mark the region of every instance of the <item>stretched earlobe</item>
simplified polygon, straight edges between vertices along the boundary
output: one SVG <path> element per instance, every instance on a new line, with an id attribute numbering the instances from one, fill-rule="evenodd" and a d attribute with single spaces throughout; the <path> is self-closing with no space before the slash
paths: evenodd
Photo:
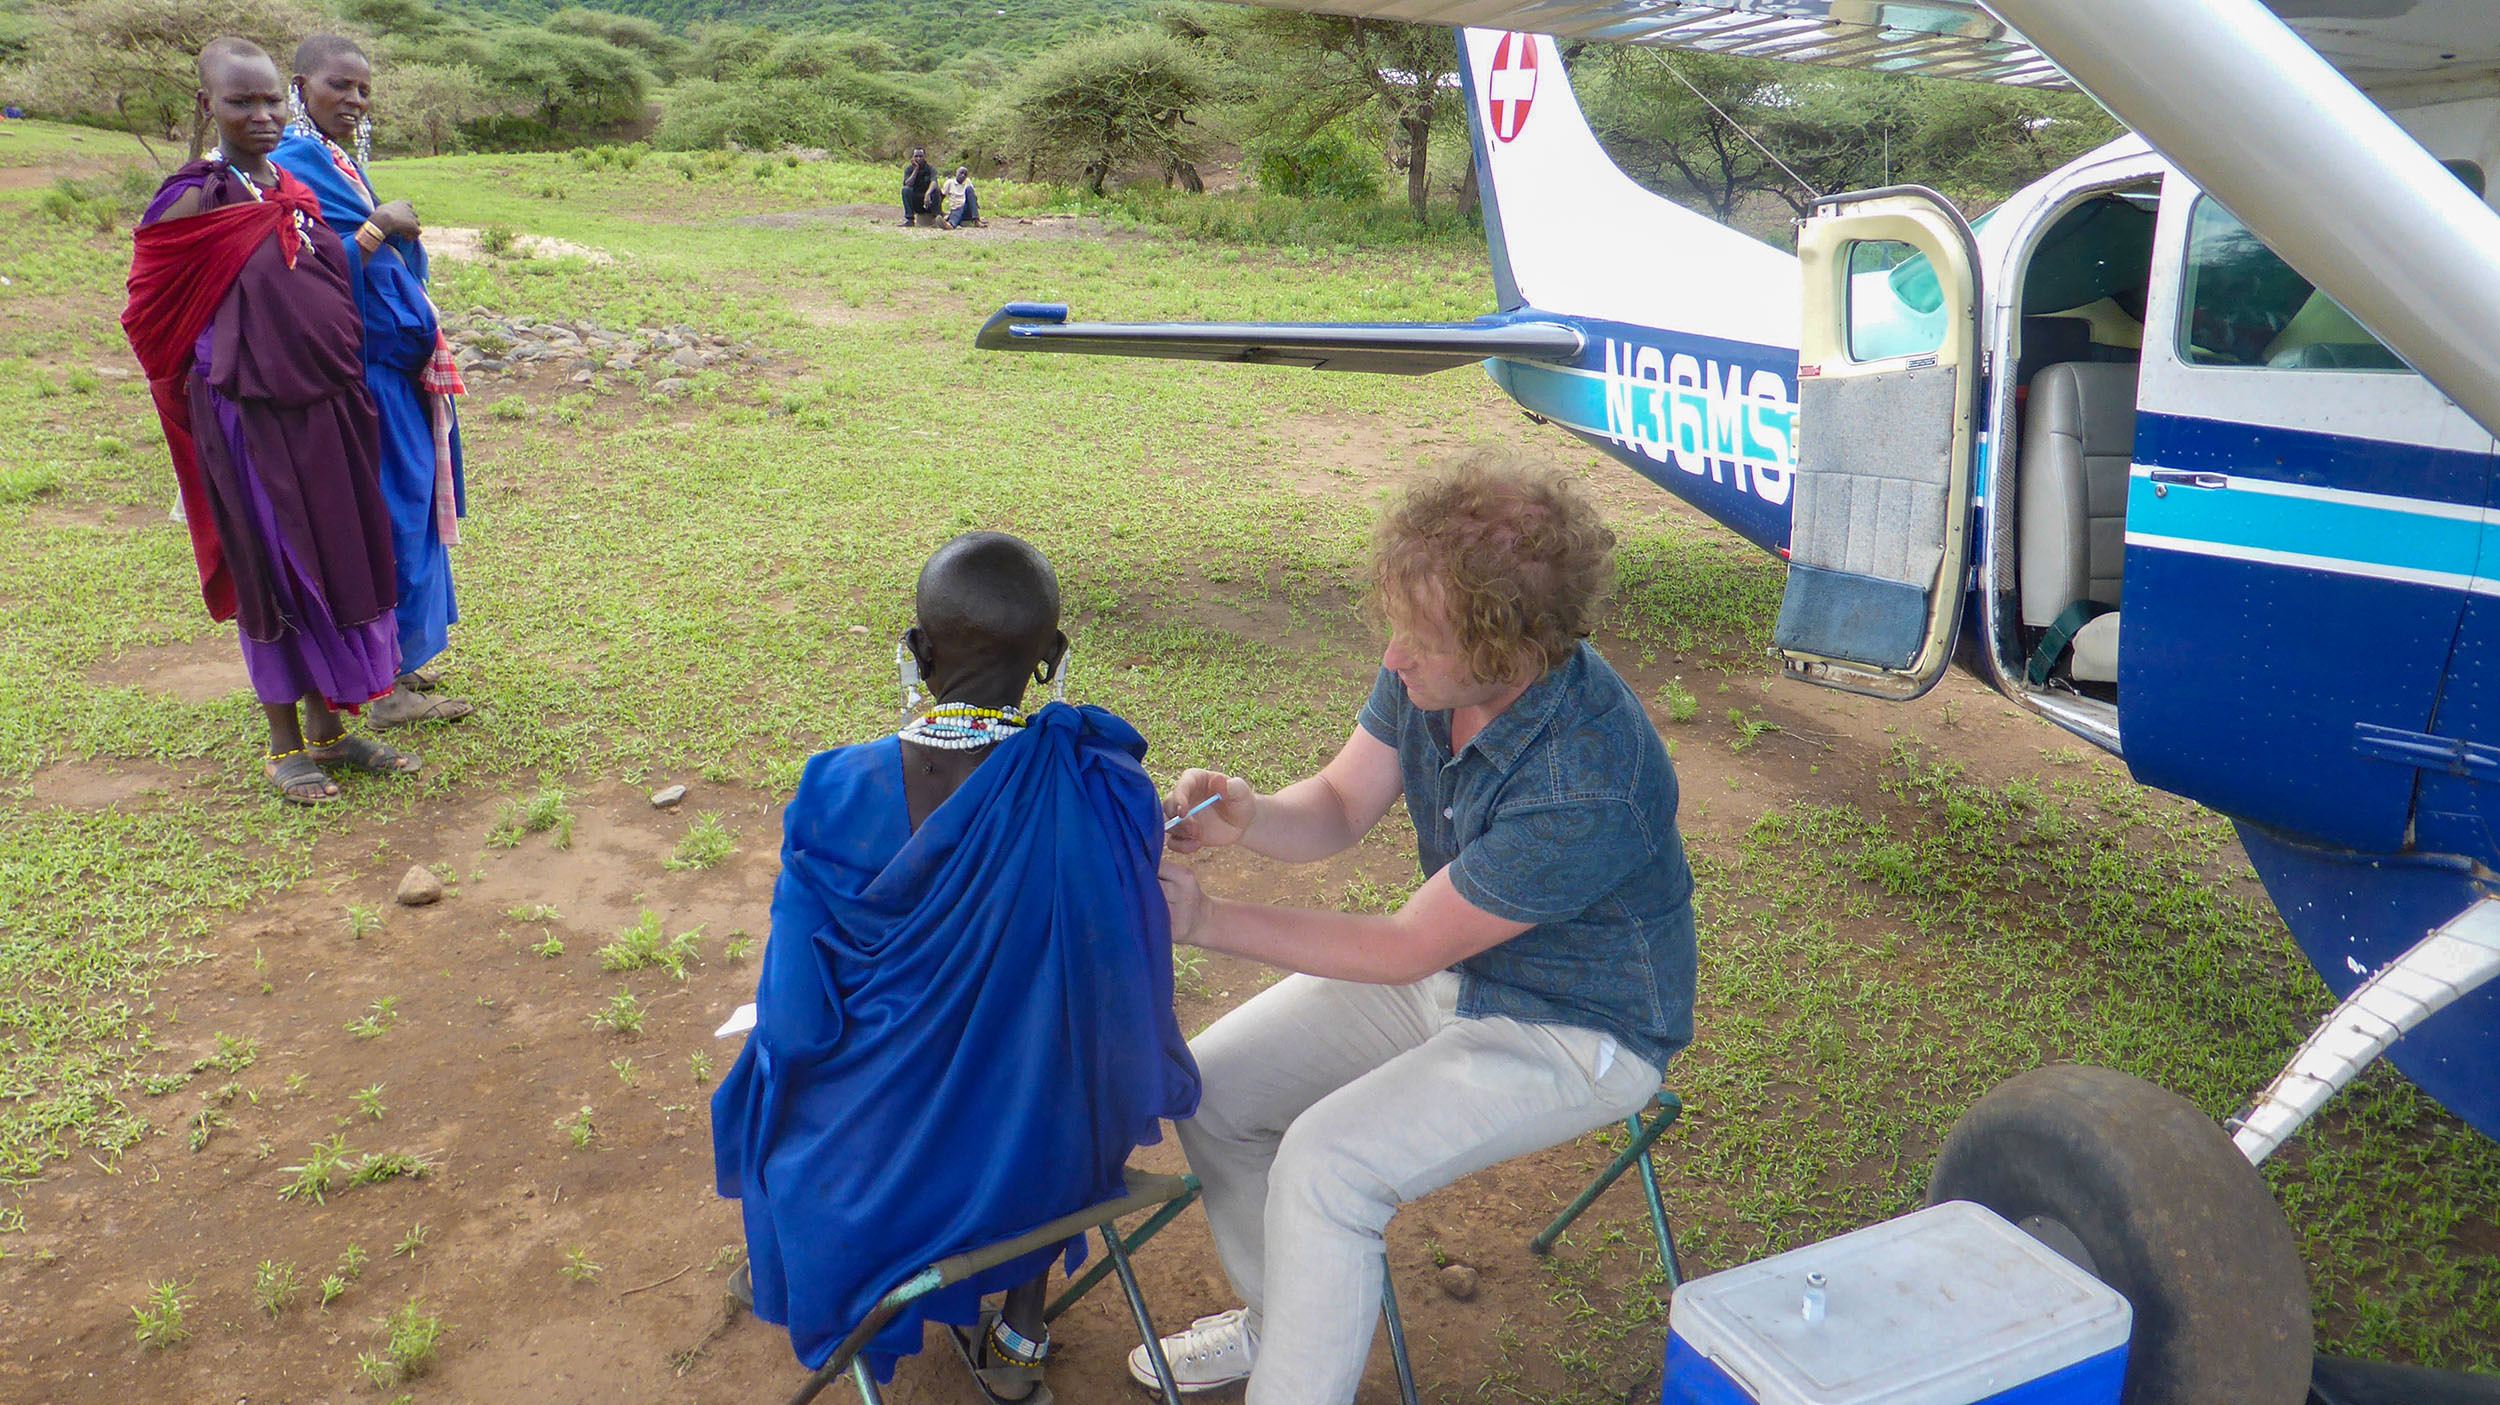
<path id="1" fill-rule="evenodd" d="M 896 661 L 903 711 L 916 712 L 926 698 L 922 690 L 924 674 L 918 654 L 918 632 L 916 628 L 906 632 L 896 647 Z"/>
<path id="2" fill-rule="evenodd" d="M 1051 691 L 1051 702 L 1065 703 L 1067 692 L 1066 685 L 1070 648 L 1064 632 L 1056 635 L 1052 654 L 1037 671 L 1037 680 L 1049 684 Z"/>

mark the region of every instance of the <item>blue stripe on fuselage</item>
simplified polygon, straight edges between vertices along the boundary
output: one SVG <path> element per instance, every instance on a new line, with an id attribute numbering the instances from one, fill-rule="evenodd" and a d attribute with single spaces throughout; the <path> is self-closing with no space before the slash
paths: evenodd
<path id="1" fill-rule="evenodd" d="M 2397 442 L 2144 411 L 2137 416 L 2134 457 L 2139 464 L 2257 476 L 2302 485 L 2414 498 L 2479 507 L 2484 505 L 2492 459 L 2488 451 L 2441 449 Z"/>
<path id="2" fill-rule="evenodd" d="M 2151 546 L 2193 543 L 2210 546 L 2216 554 L 2262 552 L 2306 559 L 2282 564 L 2462 589 L 2472 582 L 2487 551 L 2500 561 L 2500 525 L 2406 508 L 2420 499 L 2383 498 L 2370 502 L 2330 501 L 2270 494 L 2247 487 L 2248 478 L 2234 474 L 2232 490 L 2167 489 L 2139 475 L 2130 482 L 2127 505 L 2130 543 Z"/>
<path id="3" fill-rule="evenodd" d="M 1798 360 L 1793 350 L 1592 319 L 1558 317 L 1526 309 L 1517 317 L 1568 323 L 1583 331 L 1587 346 L 1570 367 L 1495 359 L 1484 363 L 1496 384 L 1531 411 L 1574 431 L 1764 549 L 1778 551 L 1787 543 L 1796 446 L 1795 374 Z"/>

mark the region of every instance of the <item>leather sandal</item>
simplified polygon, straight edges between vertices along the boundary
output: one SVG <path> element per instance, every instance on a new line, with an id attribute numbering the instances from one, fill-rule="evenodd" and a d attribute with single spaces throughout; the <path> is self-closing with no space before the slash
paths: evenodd
<path id="1" fill-rule="evenodd" d="M 369 738 L 343 734 L 326 742 L 308 743 L 305 754 L 310 761 L 323 766 L 336 765 L 371 774 L 386 775 L 410 775 L 421 769 L 422 759 Z"/>
<path id="2" fill-rule="evenodd" d="M 301 749 L 267 757 L 264 767 L 265 777 L 287 803 L 310 806 L 327 804 L 339 800 L 341 792 L 310 755 Z"/>
<path id="3" fill-rule="evenodd" d="M 1054 1396 L 1043 1380 L 1043 1366 L 1038 1359 L 1030 1364 L 1018 1363 L 991 1350 L 1000 1313 L 995 1307 L 985 1307 L 974 1330 L 948 1325 L 947 1334 L 988 1405 L 1053 1405 Z M 1049 1347 L 1045 1340 L 1042 1347 L 1045 1358 Z"/>

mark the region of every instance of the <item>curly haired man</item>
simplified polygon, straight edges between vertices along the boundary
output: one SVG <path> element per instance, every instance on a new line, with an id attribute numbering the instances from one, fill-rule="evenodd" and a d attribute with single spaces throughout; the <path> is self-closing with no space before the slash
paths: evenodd
<path id="1" fill-rule="evenodd" d="M 1192 1041 L 1205 1092 L 1179 1138 L 1199 1178 L 1219 1257 L 1245 1306 L 1202 1320 L 1164 1343 L 1182 1387 L 1201 1391 L 1248 1377 L 1248 1405 L 1346 1405 L 1355 1397 L 1381 1292 L 1383 1230 L 1397 1206 L 1471 1173 L 1621 1119 L 1646 1103 L 1671 1056 L 1689 1042 L 1696 966 L 1691 877 L 1676 824 L 1677 785 L 1666 751 L 1634 692 L 1585 641 L 1612 571 L 1613 537 L 1585 498 L 1560 477 L 1480 454 L 1418 484 L 1382 520 L 1373 543 L 1374 585 L 1390 631 L 1376 684 L 1345 747 L 1317 774 L 1270 794 L 1210 770 L 1185 771 L 1165 803 L 1170 816 L 1220 794 L 1222 802 L 1173 832 L 1178 853 L 1234 844 L 1285 863 L 1322 860 L 1359 842 L 1402 796 L 1415 823 L 1423 885 L 1387 916 L 1286 909 L 1207 896 L 1184 864 L 1164 866 L 1175 938 L 1294 971 Z M 1140 1348 L 1131 1373 L 1152 1381 Z"/>

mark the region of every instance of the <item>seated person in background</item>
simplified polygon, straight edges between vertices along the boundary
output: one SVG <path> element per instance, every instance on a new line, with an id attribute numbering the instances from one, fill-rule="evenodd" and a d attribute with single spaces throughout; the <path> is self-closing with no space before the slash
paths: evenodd
<path id="1" fill-rule="evenodd" d="M 947 208 L 946 227 L 957 228 L 968 222 L 979 223 L 977 197 L 968 167 L 960 165 L 944 186 L 944 196 Z"/>
<path id="2" fill-rule="evenodd" d="M 1128 1152 L 1159 1137 L 1158 1118 L 1186 1118 L 1197 1105 L 1198 1075 L 1174 1019 L 1168 913 L 1156 879 L 1164 827 L 1139 734 L 1111 713 L 1056 703 L 1026 717 L 1019 709 L 1031 681 L 1059 681 L 1066 659 L 1055 576 L 1036 550 L 1012 536 L 975 532 L 941 546 L 917 579 L 916 621 L 897 652 L 910 707 L 924 678 L 937 700 L 894 736 L 815 755 L 790 805 L 752 1036 L 712 1101 L 718 1190 L 742 1203 L 756 1314 L 787 1326 L 800 1361 L 817 1367 L 903 1276 L 946 1256 L 996 1243 L 1121 1192 Z M 969 1350 L 993 1398 L 1021 1399 L 1036 1387 L 1046 1343 L 1042 1287 L 1055 1247 L 919 1301 L 880 1333 L 868 1355 L 880 1379 L 920 1343 L 924 1317 L 958 1325 L 983 1321 L 981 1294 L 1013 1287 L 1001 1315 Z"/>

